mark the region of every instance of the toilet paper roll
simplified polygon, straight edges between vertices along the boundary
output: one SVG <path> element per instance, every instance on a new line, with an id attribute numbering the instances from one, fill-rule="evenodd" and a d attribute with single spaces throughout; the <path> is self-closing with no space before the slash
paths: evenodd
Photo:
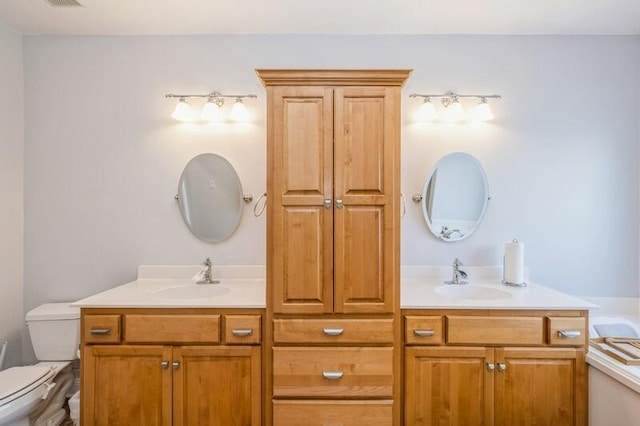
<path id="1" fill-rule="evenodd" d="M 504 268 L 503 275 L 504 273 L 504 279 L 507 283 L 516 284 L 520 284 L 524 283 L 524 244 L 515 240 L 514 241 L 505 243 Z"/>

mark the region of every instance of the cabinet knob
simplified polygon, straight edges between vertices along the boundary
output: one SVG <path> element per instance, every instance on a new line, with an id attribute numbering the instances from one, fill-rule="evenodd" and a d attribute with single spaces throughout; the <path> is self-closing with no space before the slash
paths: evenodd
<path id="1" fill-rule="evenodd" d="M 493 363 L 487 363 L 487 369 L 489 372 L 493 372 L 495 368 L 495 364 Z"/>
<path id="2" fill-rule="evenodd" d="M 343 334 L 344 330 L 343 328 L 323 328 L 323 333 L 328 336 L 339 336 Z"/>
<path id="3" fill-rule="evenodd" d="M 168 369 L 169 365 L 169 361 L 162 361 L 161 364 L 161 368 L 164 369 Z"/>
<path id="4" fill-rule="evenodd" d="M 339 199 L 337 199 L 335 205 L 336 203 L 336 208 L 341 209 L 343 206 L 343 200 Z"/>
<path id="5" fill-rule="evenodd" d="M 343 377 L 343 372 L 341 371 L 323 371 L 323 373 L 322 374 L 325 379 L 333 380 L 337 380 Z"/>
<path id="6" fill-rule="evenodd" d="M 415 336 L 420 337 L 431 337 L 435 335 L 435 331 L 432 329 L 414 329 L 413 332 Z"/>
<path id="7" fill-rule="evenodd" d="M 232 333 L 234 336 L 243 337 L 251 336 L 253 334 L 253 330 L 251 329 L 232 329 Z"/>
<path id="8" fill-rule="evenodd" d="M 324 208 L 326 209 L 330 209 L 332 204 L 332 200 L 328 198 L 326 199 L 324 199 Z"/>
<path id="9" fill-rule="evenodd" d="M 180 362 L 176 361 L 174 361 L 173 363 L 172 361 L 172 366 L 174 370 L 178 370 L 180 367 Z"/>
<path id="10" fill-rule="evenodd" d="M 581 335 L 581 331 L 579 330 L 558 330 L 558 337 L 562 338 L 575 339 L 580 337 Z"/>
<path id="11" fill-rule="evenodd" d="M 504 372 L 506 369 L 506 365 L 503 363 L 498 363 L 498 366 L 497 367 L 499 372 Z"/>

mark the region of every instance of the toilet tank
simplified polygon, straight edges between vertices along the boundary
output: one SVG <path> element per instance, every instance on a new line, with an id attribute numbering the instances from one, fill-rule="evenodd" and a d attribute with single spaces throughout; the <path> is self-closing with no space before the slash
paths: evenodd
<path id="1" fill-rule="evenodd" d="M 76 359 L 79 345 L 79 336 L 80 308 L 69 306 L 70 302 L 62 303 L 49 303 L 41 305 L 28 312 L 26 316 L 26 321 L 36 357 L 41 361 L 64 361 Z"/>

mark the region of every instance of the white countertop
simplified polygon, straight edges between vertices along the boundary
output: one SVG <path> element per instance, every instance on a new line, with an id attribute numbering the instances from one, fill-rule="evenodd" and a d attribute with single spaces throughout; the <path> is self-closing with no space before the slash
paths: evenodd
<path id="1" fill-rule="evenodd" d="M 113 288 L 75 302 L 71 305 L 86 308 L 266 308 L 265 285 L 264 273 L 264 266 L 226 266 L 214 267 L 214 278 L 220 280 L 221 284 L 207 284 L 195 285 L 191 278 L 202 268 L 198 266 L 151 266 L 143 265 L 138 268 L 138 279 L 129 283 Z M 201 287 L 216 286 L 226 287 L 228 291 L 224 294 L 213 297 L 185 298 L 173 298 L 163 297 L 161 292 L 171 288 L 183 287 L 191 289 L 195 286 Z M 180 290 L 175 291 L 179 294 Z"/>
<path id="2" fill-rule="evenodd" d="M 220 286 L 229 290 L 224 294 L 212 297 L 185 298 L 195 285 L 191 279 L 202 266 L 143 266 L 138 268 L 138 279 L 75 302 L 71 305 L 88 308 L 266 308 L 265 266 L 246 265 L 232 266 L 214 266 L 214 278 L 222 280 Z M 401 309 L 567 309 L 592 309 L 598 306 L 580 299 L 534 283 L 522 288 L 505 286 L 498 278 L 500 269 L 495 267 L 475 267 L 465 268 L 469 274 L 469 285 L 443 285 L 444 279 L 450 279 L 451 267 L 403 267 L 401 286 Z M 161 292 L 168 288 L 184 287 L 184 292 L 179 290 L 173 291 L 178 297 L 163 297 Z M 464 298 L 474 292 L 482 297 Z M 457 297 L 442 293 L 453 292 Z"/>
<path id="3" fill-rule="evenodd" d="M 561 310 L 585 310 L 597 308 L 597 305 L 590 303 L 578 298 L 529 281 L 526 287 L 513 287 L 502 284 L 500 277 L 501 269 L 496 267 L 474 267 L 464 268 L 469 276 L 469 284 L 463 285 L 445 285 L 443 281 L 451 279 L 451 268 L 437 267 L 404 267 L 401 288 L 401 309 L 476 309 Z M 486 293 L 488 298 L 464 298 L 465 294 L 473 295 Z M 447 292 L 458 295 L 460 297 L 447 296 Z"/>

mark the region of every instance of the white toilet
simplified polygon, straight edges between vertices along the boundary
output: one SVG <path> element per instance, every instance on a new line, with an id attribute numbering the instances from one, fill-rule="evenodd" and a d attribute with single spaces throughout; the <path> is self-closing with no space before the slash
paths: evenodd
<path id="1" fill-rule="evenodd" d="M 25 316 L 36 357 L 40 362 L 32 366 L 14 367 L 0 371 L 0 426 L 27 426 L 31 424 L 47 426 L 60 424 L 64 418 L 64 411 L 61 407 L 65 394 L 73 381 L 70 362 L 76 359 L 79 342 L 79 308 L 70 307 L 68 303 L 47 303 L 32 310 Z"/>

